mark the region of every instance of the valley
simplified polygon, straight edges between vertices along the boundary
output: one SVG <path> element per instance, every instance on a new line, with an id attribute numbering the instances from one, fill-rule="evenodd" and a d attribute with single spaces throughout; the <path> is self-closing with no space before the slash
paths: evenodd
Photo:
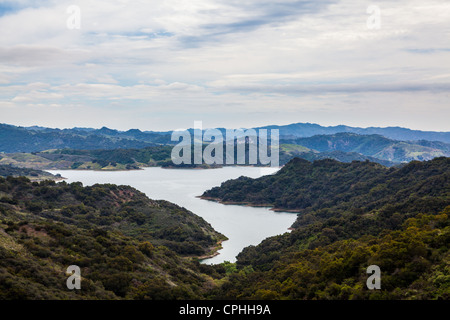
<path id="1" fill-rule="evenodd" d="M 21 133 L 28 141 L 14 140 L 15 149 L 0 154 L 0 298 L 5 299 L 264 299 L 450 299 L 448 288 L 450 183 L 449 145 L 444 141 L 398 140 L 371 133 L 340 132 L 307 136 L 291 131 L 284 131 L 279 149 L 280 168 L 269 168 L 262 165 L 175 165 L 171 159 L 172 144 L 167 141 L 168 133 L 85 129 L 7 128 Z M 69 264 L 81 267 L 84 290 L 77 292 L 67 291 L 64 285 L 65 269 Z M 371 291 L 364 286 L 365 268 L 374 264 L 380 266 L 383 273 L 383 290 Z M 76 134 L 77 148 L 45 148 L 58 146 L 50 140 Z M 414 137 L 446 137 L 438 134 L 414 132 Z M 33 138 L 33 150 L 27 144 Z M 246 160 L 250 148 L 246 145 Z"/>

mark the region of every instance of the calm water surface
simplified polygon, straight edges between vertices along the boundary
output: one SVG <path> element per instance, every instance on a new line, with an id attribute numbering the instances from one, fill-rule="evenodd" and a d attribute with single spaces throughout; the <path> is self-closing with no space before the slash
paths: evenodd
<path id="1" fill-rule="evenodd" d="M 156 167 L 133 171 L 117 171 L 111 172 L 71 170 L 49 171 L 54 174 L 58 173 L 67 178 L 67 183 L 79 181 L 86 185 L 92 185 L 96 183 L 111 183 L 121 185 L 129 185 L 143 192 L 151 199 L 161 199 L 170 201 L 184 207 L 208 221 L 214 229 L 227 236 L 229 240 L 224 242 L 219 255 L 202 262 L 212 264 L 228 261 L 235 262 L 237 254 L 246 246 L 259 244 L 265 238 L 287 232 L 289 228 L 296 219 L 297 214 L 271 211 L 267 208 L 232 205 L 226 205 L 196 198 L 206 190 L 219 185 L 224 181 L 244 176 L 255 178 L 276 172 L 277 168 L 235 167 L 203 170 L 181 169 L 164 169 Z"/>

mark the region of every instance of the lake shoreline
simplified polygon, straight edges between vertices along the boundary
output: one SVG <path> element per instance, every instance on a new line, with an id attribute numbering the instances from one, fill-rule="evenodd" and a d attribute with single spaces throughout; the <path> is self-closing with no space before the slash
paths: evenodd
<path id="1" fill-rule="evenodd" d="M 235 262 L 238 254 L 245 248 L 252 245 L 256 245 L 268 237 L 290 232 L 290 228 L 296 219 L 296 215 L 286 212 L 274 214 L 274 210 L 270 210 L 261 206 L 257 207 L 239 203 L 234 206 L 227 206 L 211 201 L 204 201 L 198 196 L 215 186 L 219 185 L 225 181 L 243 176 L 247 176 L 251 178 L 258 178 L 267 172 L 256 167 L 234 167 L 230 166 L 211 170 L 165 170 L 161 167 L 146 167 L 141 170 L 109 171 L 79 170 L 51 170 L 50 173 L 59 173 L 67 178 L 65 182 L 70 183 L 78 181 L 87 186 L 98 184 L 105 184 L 128 185 L 146 194 L 150 199 L 159 200 L 166 200 L 186 209 L 201 217 L 211 224 L 214 229 L 229 239 L 216 238 L 209 248 L 197 256 L 191 254 L 189 258 L 197 260 L 201 263 L 212 264 L 219 264 L 225 261 Z M 267 171 L 270 175 L 275 170 Z"/>
<path id="2" fill-rule="evenodd" d="M 215 246 L 211 248 L 212 250 L 213 251 L 209 254 L 207 254 L 200 256 L 196 257 L 200 262 L 201 263 L 205 260 L 207 260 L 217 256 L 220 255 L 220 250 L 223 249 L 222 243 L 228 240 L 228 238 L 222 240 L 220 240 L 217 242 Z"/>
<path id="3" fill-rule="evenodd" d="M 221 204 L 228 205 L 236 205 L 249 207 L 253 207 L 257 208 L 258 207 L 269 208 L 269 210 L 276 212 L 298 213 L 301 213 L 301 210 L 295 209 L 280 208 L 276 208 L 271 204 L 254 204 L 249 202 L 227 201 L 223 201 L 219 198 L 210 197 L 202 196 L 197 196 L 197 198 L 210 201 L 217 202 Z"/>

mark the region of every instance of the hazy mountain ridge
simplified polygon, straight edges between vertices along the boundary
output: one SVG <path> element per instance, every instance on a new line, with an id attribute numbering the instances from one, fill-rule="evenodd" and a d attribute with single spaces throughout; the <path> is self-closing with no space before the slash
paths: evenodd
<path id="1" fill-rule="evenodd" d="M 46 128 L 30 129 L 8 125 L 0 124 L 0 152 L 5 152 L 9 153 L 16 152 L 37 152 L 52 149 L 61 149 L 65 148 L 78 149 L 86 149 L 90 150 L 94 149 L 141 148 L 152 146 L 162 143 L 166 143 L 170 141 L 170 136 L 165 138 L 165 136 L 160 134 L 137 132 L 122 132 L 105 128 L 92 130 L 66 129 L 52 129 Z"/>
<path id="2" fill-rule="evenodd" d="M 257 129 L 279 129 L 281 138 L 311 137 L 315 135 L 326 135 L 347 132 L 360 134 L 364 135 L 377 134 L 394 140 L 413 141 L 419 140 L 438 141 L 450 143 L 450 132 L 440 132 L 415 130 L 399 127 L 375 127 L 361 128 L 342 125 L 325 127 L 317 124 L 307 123 L 295 123 L 297 124 L 281 125 L 279 126 L 275 125 L 260 127 Z"/>
<path id="3" fill-rule="evenodd" d="M 64 148 L 81 149 L 103 149 L 126 148 L 141 148 L 157 144 L 174 144 L 171 140 L 171 132 L 143 131 L 136 129 L 131 129 L 127 131 L 121 131 L 104 127 L 100 129 L 88 128 L 55 129 L 36 126 L 28 127 L 21 127 L 5 124 L 0 124 L 0 152 L 30 152 L 43 151 L 49 149 L 60 149 Z M 290 140 L 318 135 L 328 135 L 345 132 L 354 133 L 365 135 L 377 134 L 393 140 L 410 141 L 416 141 L 413 143 L 422 145 L 426 142 L 420 140 L 433 141 L 433 147 L 439 148 L 439 142 L 450 143 L 450 132 L 437 132 L 414 130 L 397 127 L 377 128 L 373 127 L 367 128 L 360 128 L 341 125 L 332 127 L 325 127 L 317 124 L 303 123 L 299 123 L 282 126 L 275 125 L 255 128 L 253 129 L 280 129 L 280 138 Z M 218 129 L 225 135 L 226 128 Z M 446 149 L 450 149 L 447 144 Z"/>
<path id="4" fill-rule="evenodd" d="M 373 157 L 381 160 L 385 160 L 399 163 L 417 160 L 421 161 L 426 160 L 430 160 L 436 157 L 446 156 L 450 156 L 450 144 L 442 142 L 428 141 L 402 141 L 390 139 L 377 134 L 368 135 L 364 135 L 353 133 L 343 132 L 329 135 L 317 135 L 310 137 L 298 138 L 282 141 L 296 144 L 321 152 L 330 152 L 334 151 L 355 152 L 367 156 Z"/>
<path id="5" fill-rule="evenodd" d="M 264 128 L 280 129 L 280 164 L 283 165 L 295 156 L 312 161 L 327 158 L 331 158 L 346 162 L 357 160 L 361 161 L 366 160 L 377 162 L 389 166 L 414 160 L 428 160 L 442 156 L 450 156 L 450 144 L 442 141 L 413 140 L 418 137 L 445 138 L 448 133 L 439 132 L 435 133 L 399 128 L 371 128 L 372 131 L 399 132 L 408 140 L 401 141 L 377 134 L 367 134 L 371 130 L 346 126 L 324 127 L 314 124 L 294 124 L 287 126 L 272 126 Z M 157 162 L 166 166 L 171 166 L 170 155 L 165 151 L 165 158 L 153 161 L 147 155 L 143 161 L 132 161 L 131 151 L 126 163 L 121 162 L 110 156 L 105 159 L 106 150 L 131 149 L 139 158 L 144 148 L 165 147 L 169 148 L 178 142 L 171 141 L 171 132 L 154 132 L 131 129 L 127 131 L 120 131 L 104 127 L 100 129 L 85 128 L 57 129 L 38 127 L 30 127 L 26 128 L 0 124 L 0 152 L 9 153 L 26 152 L 30 153 L 66 149 L 79 150 L 78 155 L 84 154 L 90 157 L 82 161 L 71 161 L 67 151 L 57 153 L 66 154 L 66 161 L 61 167 L 59 162 L 54 168 L 69 168 L 73 165 L 85 169 L 100 169 L 104 168 L 113 170 L 132 169 L 142 165 L 153 165 Z M 35 167 L 28 164 L 19 166 L 46 169 L 51 167 Z M 54 160 L 55 156 L 40 154 L 49 160 Z M 350 132 L 329 133 L 342 130 L 357 131 L 360 133 Z M 125 165 L 116 168 L 115 161 Z M 123 161 L 125 151 L 118 155 Z M 225 135 L 226 129 L 220 128 L 221 132 Z M 16 165 L 14 159 L 7 162 Z M 95 156 L 91 156 L 94 150 L 98 151 Z"/>

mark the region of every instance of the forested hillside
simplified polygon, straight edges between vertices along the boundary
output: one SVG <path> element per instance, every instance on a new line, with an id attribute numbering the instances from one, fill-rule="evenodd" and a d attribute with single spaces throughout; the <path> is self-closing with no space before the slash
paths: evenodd
<path id="1" fill-rule="evenodd" d="M 195 152 L 191 151 L 192 157 L 191 164 L 183 164 L 175 165 L 172 161 L 171 156 L 173 146 L 164 145 L 166 146 L 155 146 L 138 149 L 118 149 L 110 150 L 106 149 L 94 150 L 83 150 L 65 149 L 28 153 L 6 153 L 0 154 L 0 165 L 3 164 L 14 166 L 18 168 L 26 168 L 42 170 L 64 170 L 68 169 L 81 170 L 102 170 L 106 171 L 123 170 L 134 170 L 144 167 L 160 166 L 164 168 L 216 168 L 224 165 L 216 164 L 210 165 L 204 164 L 194 164 L 193 156 Z M 318 152 L 298 145 L 286 144 L 281 144 L 279 151 L 279 164 L 283 165 L 290 161 L 292 158 L 297 157 L 311 161 L 321 159 L 335 159 L 339 161 L 345 162 L 369 160 L 375 162 L 388 166 L 398 165 L 399 163 L 383 160 L 353 152 L 334 151 L 330 152 Z M 250 165 L 247 146 L 244 165 Z M 237 152 L 235 152 L 235 161 L 230 165 L 237 165 Z M 225 154 L 223 162 L 226 166 Z M 262 166 L 260 162 L 255 165 Z"/>
<path id="2" fill-rule="evenodd" d="M 238 256 L 237 267 L 242 270 L 251 270 L 255 272 L 241 272 L 230 278 L 218 293 L 218 297 L 225 298 L 235 295 L 241 298 L 339 299 L 366 299 L 371 298 L 416 299 L 450 298 L 449 256 L 450 232 L 448 215 L 450 211 L 450 158 L 438 158 L 425 162 L 412 162 L 401 168 L 387 168 L 375 163 L 365 162 L 341 163 L 331 160 L 320 160 L 312 163 L 296 158 L 275 174 L 257 179 L 241 178 L 225 182 L 221 186 L 205 192 L 204 197 L 226 202 L 260 205 L 272 205 L 279 209 L 292 209 L 300 212 L 292 232 L 264 240 L 260 245 L 247 247 Z M 368 291 L 363 280 L 367 278 L 364 269 L 373 264 L 379 265 L 383 273 L 383 291 Z"/>
<path id="3" fill-rule="evenodd" d="M 294 210 L 305 213 L 321 209 L 328 210 L 345 210 L 355 208 L 372 210 L 388 204 L 398 207 L 402 205 L 415 207 L 428 210 L 441 209 L 448 200 L 450 167 L 450 158 L 443 157 L 423 162 L 414 161 L 401 168 L 387 168 L 379 164 L 366 161 L 362 162 L 356 161 L 349 163 L 344 163 L 329 159 L 319 160 L 312 162 L 297 158 L 292 160 L 275 174 L 255 179 L 244 177 L 224 182 L 220 187 L 216 187 L 205 192 L 202 196 L 214 200 L 244 204 L 273 206 L 276 210 Z M 428 203 L 423 194 L 432 194 L 435 198 L 433 202 Z"/>
<path id="4" fill-rule="evenodd" d="M 170 161 L 172 146 L 153 146 L 151 147 L 136 149 L 118 149 L 110 150 L 106 149 L 94 150 L 76 150 L 72 149 L 50 150 L 41 152 L 0 154 L 0 164 L 7 164 L 18 167 L 39 169 L 44 170 L 72 169 L 89 170 L 135 170 L 141 167 L 156 166 L 160 166 L 169 161 Z"/>
<path id="5" fill-rule="evenodd" d="M 332 151 L 327 151 L 321 152 L 298 145 L 292 144 L 281 144 L 280 147 L 279 157 L 280 159 L 280 165 L 283 166 L 284 165 L 294 158 L 298 158 L 303 159 L 310 161 L 320 160 L 325 159 L 333 159 L 342 162 L 363 161 L 368 160 L 372 162 L 378 163 L 388 167 L 400 165 L 402 164 L 399 162 L 395 162 L 387 160 L 383 160 L 373 157 L 364 155 L 360 153 L 354 152 L 348 152 L 336 150 Z"/>
<path id="6" fill-rule="evenodd" d="M 450 253 L 449 249 L 450 237 L 450 206 L 439 215 L 418 215 L 405 221 L 398 231 L 387 229 L 377 235 L 368 235 L 340 240 L 337 234 L 339 227 L 323 228 L 320 233 L 303 235 L 304 229 L 299 229 L 291 234 L 267 239 L 260 246 L 246 248 L 238 258 L 238 272 L 234 273 L 215 293 L 215 299 L 289 299 L 364 300 L 371 299 L 394 300 L 421 300 L 450 299 Z M 366 285 L 368 275 L 366 269 L 371 265 L 378 265 L 381 271 L 381 290 L 369 290 Z M 311 238 L 316 239 L 314 246 L 310 242 Z"/>
<path id="7" fill-rule="evenodd" d="M 260 299 L 450 299 L 450 176 L 450 159 L 444 157 L 424 162 L 412 162 L 400 168 L 387 168 L 377 163 L 361 162 L 344 163 L 328 159 L 311 162 L 295 158 L 275 174 L 257 179 L 241 178 L 226 182 L 204 194 L 217 200 L 258 205 L 273 205 L 279 209 L 288 208 L 300 212 L 291 232 L 266 239 L 260 245 L 247 247 L 240 253 L 236 264 L 226 263 L 214 266 L 202 265 L 192 258 L 214 253 L 226 237 L 214 231 L 208 223 L 185 209 L 165 201 L 153 201 L 132 187 L 111 185 L 84 187 L 79 183 L 32 182 L 24 177 L 0 179 L 0 299 Z M 68 291 L 65 285 L 68 265 L 78 265 L 81 269 L 83 291 Z M 374 264 L 381 268 L 381 290 L 367 290 L 367 267 Z"/>
<path id="8" fill-rule="evenodd" d="M 201 296 L 211 284 L 210 276 L 203 273 L 201 265 L 185 257 L 196 257 L 213 253 L 225 237 L 213 230 L 209 223 L 185 209 L 168 202 L 150 200 L 142 193 L 128 186 L 102 185 L 84 187 L 79 183 L 68 184 L 64 182 L 56 184 L 52 181 L 32 182 L 23 177 L 17 178 L 0 178 L 0 299 L 18 298 L 35 299 L 97 298 L 112 299 L 121 297 L 134 298 L 191 298 Z M 66 270 L 69 265 L 78 265 L 82 270 L 83 290 L 72 292 L 65 287 Z M 213 267 L 205 270 L 213 275 L 216 271 Z"/>

